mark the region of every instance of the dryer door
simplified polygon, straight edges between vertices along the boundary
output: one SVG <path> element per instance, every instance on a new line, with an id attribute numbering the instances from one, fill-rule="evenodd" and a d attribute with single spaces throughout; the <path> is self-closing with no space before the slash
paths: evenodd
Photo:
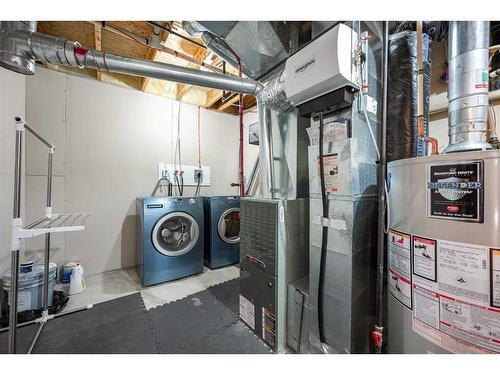
<path id="1" fill-rule="evenodd" d="M 191 215 L 181 212 L 174 212 L 166 215 L 159 219 L 155 225 L 152 232 L 152 241 L 157 251 L 166 256 L 179 256 L 187 253 L 194 247 L 199 237 L 199 227 L 197 222 Z"/>
<path id="2" fill-rule="evenodd" d="M 218 223 L 218 233 L 221 239 L 225 242 L 229 244 L 236 244 L 240 242 L 240 209 L 235 207 L 228 209 L 219 217 Z"/>

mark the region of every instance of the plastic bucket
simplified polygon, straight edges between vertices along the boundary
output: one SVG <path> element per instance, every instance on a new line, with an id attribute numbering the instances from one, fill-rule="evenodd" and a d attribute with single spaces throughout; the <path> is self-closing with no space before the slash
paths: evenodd
<path id="1" fill-rule="evenodd" d="M 44 273 L 44 264 L 38 263 L 32 265 L 32 270 L 33 271 L 19 274 L 18 283 L 18 302 L 17 306 L 18 312 L 43 308 L 43 295 Z M 57 267 L 55 263 L 49 263 L 49 276 L 48 305 L 52 305 L 53 293 L 55 283 Z M 4 275 L 4 291 L 7 292 L 8 297 L 8 301 L 10 301 L 11 272 L 7 271 Z"/>

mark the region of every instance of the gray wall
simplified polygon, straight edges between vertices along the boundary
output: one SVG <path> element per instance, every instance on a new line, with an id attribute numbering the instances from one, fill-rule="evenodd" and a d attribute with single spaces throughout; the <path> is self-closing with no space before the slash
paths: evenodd
<path id="1" fill-rule="evenodd" d="M 15 127 L 14 116 L 24 116 L 25 106 L 25 76 L 11 72 L 3 68 L 0 68 L 0 148 L 1 152 L 0 161 L 0 274 L 2 275 L 10 266 L 11 220 L 12 222 L 14 163 L 15 137 Z"/>
<path id="2" fill-rule="evenodd" d="M 176 136 L 178 103 L 168 99 L 87 79 L 39 68 L 35 76 L 26 79 L 26 120 L 56 145 L 53 212 L 89 212 L 93 214 L 87 222 L 85 231 L 53 236 L 53 260 L 60 264 L 72 260 L 82 261 L 88 275 L 135 265 L 135 197 L 150 195 L 157 179 L 159 162 L 172 162 Z M 230 182 L 236 182 L 238 177 L 238 117 L 201 109 L 201 141 L 202 163 L 211 167 L 211 186 L 203 189 L 201 194 L 237 194 L 239 189 L 230 187 Z M 46 176 L 46 150 L 41 147 L 31 147 L 27 155 L 26 192 L 28 218 L 33 219 L 43 213 Z M 197 136 L 197 114 L 195 105 L 182 104 L 181 112 L 182 163 L 197 164 L 198 157 Z M 43 239 L 33 239 L 26 245 L 31 259 L 42 259 Z M 257 152 L 257 146 L 247 146 L 247 165 L 250 169 Z M 185 188 L 185 194 L 192 194 L 195 188 Z"/>

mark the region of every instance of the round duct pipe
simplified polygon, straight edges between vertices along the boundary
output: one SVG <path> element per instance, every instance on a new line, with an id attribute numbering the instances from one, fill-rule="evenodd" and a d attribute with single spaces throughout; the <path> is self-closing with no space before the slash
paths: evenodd
<path id="1" fill-rule="evenodd" d="M 81 68 L 88 68 L 105 71 L 183 83 L 229 91 L 249 94 L 257 96 L 263 87 L 261 83 L 248 79 L 226 75 L 218 74 L 160 62 L 111 54 L 96 50 L 83 48 L 78 42 L 34 32 L 34 25 L 30 28 L 25 23 L 7 22 L 0 22 L 0 29 L 4 30 L 0 35 L 0 52 L 4 52 L 0 57 L 0 64 L 8 69 L 25 74 L 33 74 L 35 61 L 40 61 L 58 65 L 63 65 Z"/>
<path id="2" fill-rule="evenodd" d="M 35 32 L 37 24 L 36 21 L 0 21 L 0 66 L 18 73 L 29 75 L 33 75 L 35 67 L 35 60 L 26 55 L 25 50 L 25 43 L 17 38 L 13 37 L 8 37 L 14 32 L 21 30 L 29 32 Z"/>
<path id="3" fill-rule="evenodd" d="M 447 153 L 476 150 L 492 149 L 491 145 L 486 142 L 486 135 L 489 103 L 488 94 L 488 86 L 489 76 L 488 71 L 489 21 L 470 22 L 460 21 L 452 21 L 449 27 L 449 44 L 448 48 L 449 60 L 449 86 L 448 90 L 449 104 L 448 110 L 449 124 L 449 145 L 444 152 Z"/>

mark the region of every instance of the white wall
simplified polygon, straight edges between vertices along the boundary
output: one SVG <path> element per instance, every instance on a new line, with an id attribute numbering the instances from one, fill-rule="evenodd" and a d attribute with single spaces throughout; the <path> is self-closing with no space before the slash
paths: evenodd
<path id="1" fill-rule="evenodd" d="M 70 260 L 82 260 L 87 275 L 135 265 L 135 197 L 150 195 L 158 178 L 158 162 L 172 162 L 177 125 L 177 103 L 168 99 L 110 85 L 92 80 L 38 68 L 36 75 L 26 80 L 27 97 L 26 102 L 27 121 L 55 144 L 54 211 L 59 212 L 90 212 L 93 216 L 86 222 L 86 231 L 54 236 L 53 260 L 61 264 Z M 238 117 L 201 109 L 201 142 L 202 164 L 211 166 L 211 186 L 202 189 L 202 194 L 238 194 L 238 189 L 229 185 L 238 180 Z M 34 148 L 27 156 L 27 217 L 36 218 L 43 212 L 46 176 L 46 152 L 42 147 Z M 197 112 L 195 106 L 182 104 L 181 111 L 182 164 L 198 164 L 197 134 Z M 32 258 L 41 258 L 42 240 L 29 243 Z M 185 187 L 185 194 L 193 194 L 195 188 Z M 254 161 L 247 159 L 245 165 L 251 167 Z"/>
<path id="2" fill-rule="evenodd" d="M 0 148 L 1 152 L 0 163 L 0 275 L 10 268 L 10 260 L 11 226 L 13 203 L 13 198 L 15 138 L 15 126 L 14 117 L 19 116 L 24 117 L 25 103 L 25 76 L 12 72 L 0 67 Z"/>

